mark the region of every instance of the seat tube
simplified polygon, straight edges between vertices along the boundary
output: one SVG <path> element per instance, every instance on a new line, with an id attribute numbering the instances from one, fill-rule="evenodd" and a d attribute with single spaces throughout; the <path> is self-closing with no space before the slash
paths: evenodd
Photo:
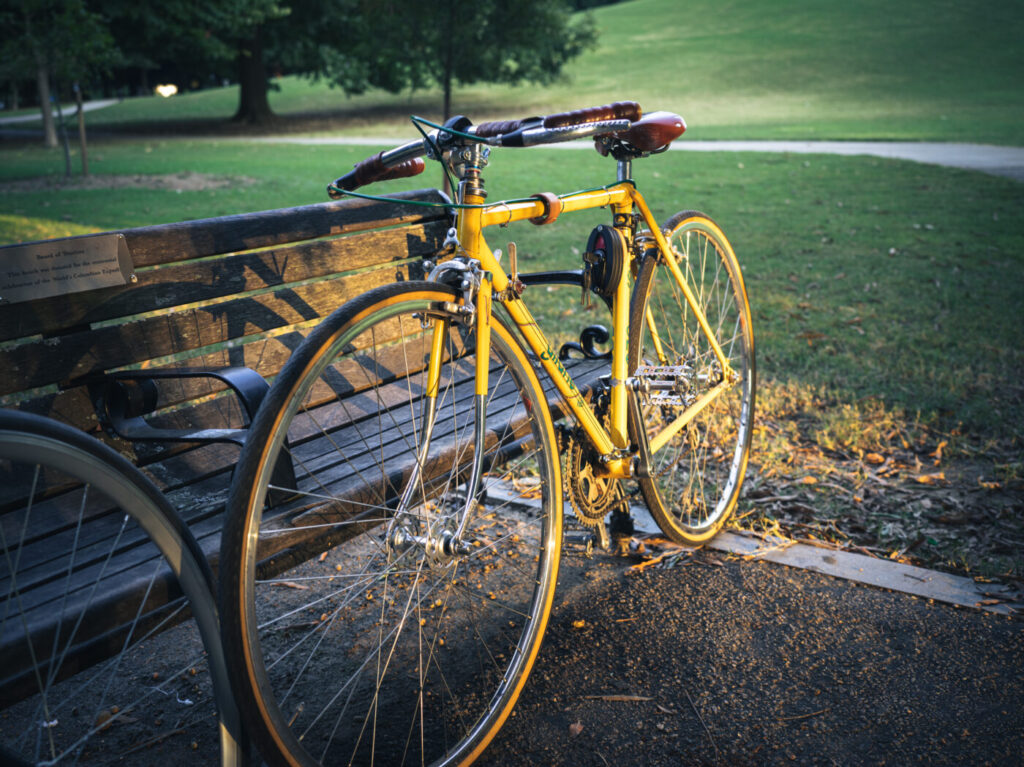
<path id="1" fill-rule="evenodd" d="M 629 277 L 631 273 L 627 263 L 622 270 L 615 292 L 613 307 L 612 380 L 610 410 L 610 433 L 616 446 L 624 449 L 629 446 L 627 418 L 627 396 L 626 381 L 629 375 L 628 363 L 629 313 L 631 290 Z M 616 227 L 625 238 L 627 254 L 632 252 L 631 233 L 628 226 L 622 226 L 622 222 L 629 222 L 632 211 L 632 202 L 628 197 L 626 201 L 612 206 Z"/>

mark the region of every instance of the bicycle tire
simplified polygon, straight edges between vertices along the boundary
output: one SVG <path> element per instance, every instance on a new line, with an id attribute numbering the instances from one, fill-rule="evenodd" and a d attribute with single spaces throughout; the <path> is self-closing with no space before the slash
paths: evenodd
<path id="1" fill-rule="evenodd" d="M 414 535 L 437 542 L 454 529 L 468 488 L 461 488 L 476 443 L 473 408 L 461 408 L 463 389 L 472 387 L 474 333 L 455 309 L 456 291 L 433 283 L 407 282 L 381 287 L 343 305 L 309 335 L 278 376 L 253 422 L 233 483 L 221 558 L 223 630 L 242 716 L 264 759 L 273 764 L 468 764 L 481 753 L 510 713 L 536 657 L 553 598 L 561 544 L 561 488 L 555 438 L 543 392 L 528 358 L 501 316 L 492 314 L 490 384 L 486 397 L 485 469 L 477 499 L 510 487 L 502 475 L 531 473 L 511 496 L 540 495 L 540 511 L 475 505 L 465 526 L 468 553 L 431 552 L 426 540 L 408 545 Z M 448 322 L 435 419 L 426 450 L 418 441 L 424 432 L 426 373 L 434 319 Z M 273 487 L 274 468 L 282 454 L 293 460 L 297 488 Z M 264 506 L 270 490 L 295 496 L 271 512 Z"/>
<path id="2" fill-rule="evenodd" d="M 748 299 L 738 260 L 721 229 L 708 217 L 696 211 L 683 211 L 670 218 L 663 228 L 677 262 L 737 378 L 651 457 L 651 477 L 639 479 L 640 490 L 651 513 L 665 535 L 683 545 L 701 545 L 714 536 L 728 520 L 738 500 L 748 461 L 755 396 L 754 340 Z M 636 371 L 639 366 L 687 371 L 679 378 L 687 390 L 663 396 L 641 395 L 642 425 L 630 414 L 631 438 L 638 442 L 642 428 L 650 438 L 671 423 L 722 376 L 715 355 L 661 254 L 645 256 L 640 266 L 630 308 L 629 370 Z"/>
<path id="3" fill-rule="evenodd" d="M 132 464 L 95 438 L 48 418 L 8 410 L 0 411 L 0 504 L 5 513 L 0 528 L 0 592 L 3 596 L 0 630 L 5 650 L 4 695 L 0 696 L 0 752 L 6 763 L 121 763 L 120 747 L 151 741 L 153 734 L 143 715 L 156 702 L 183 691 L 196 698 L 194 669 L 202 663 L 202 655 L 177 658 L 173 667 L 152 656 L 141 639 L 186 617 L 190 606 L 206 651 L 215 701 L 220 719 L 219 745 L 222 765 L 239 765 L 243 759 L 238 714 L 232 698 L 221 644 L 210 568 L 193 536 L 160 491 Z M 146 592 L 179 587 L 185 598 L 151 620 L 145 595 L 135 604 L 106 605 L 99 585 L 108 568 L 121 567 L 116 578 L 149 577 Z M 79 616 L 98 606 L 132 620 L 126 630 L 116 636 L 119 653 L 87 667 L 89 646 L 108 642 L 107 636 L 95 635 Z M 30 623 L 37 625 L 56 615 L 53 637 L 29 632 Z M 128 566 L 114 556 L 137 551 L 141 564 Z M 207 717 L 198 699 L 192 721 Z M 42 516 L 45 533 L 36 526 Z"/>

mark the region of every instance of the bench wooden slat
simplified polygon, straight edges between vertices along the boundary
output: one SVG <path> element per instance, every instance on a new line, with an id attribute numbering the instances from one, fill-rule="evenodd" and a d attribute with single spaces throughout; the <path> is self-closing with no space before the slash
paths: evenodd
<path id="1" fill-rule="evenodd" d="M 419 264 L 378 270 L 293 287 L 285 286 L 273 292 L 227 300 L 162 316 L 149 317 L 120 325 L 103 327 L 23 344 L 8 349 L 5 354 L 10 373 L 0 384 L 0 395 L 43 386 L 52 382 L 67 382 L 86 375 L 146 360 L 202 348 L 252 334 L 313 320 L 328 314 L 350 297 L 394 281 L 396 276 L 407 280 L 418 276 Z"/>
<path id="2" fill-rule="evenodd" d="M 0 341 L 39 335 L 66 333 L 68 329 L 235 294 L 385 264 L 389 253 L 395 259 L 426 256 L 438 251 L 447 230 L 447 222 L 440 220 L 399 229 L 365 232 L 335 239 L 322 240 L 252 252 L 177 263 L 166 267 L 137 272 L 138 283 L 42 299 L 26 304 L 0 305 Z"/>
<path id="3" fill-rule="evenodd" d="M 401 200 L 448 201 L 436 190 L 420 190 L 391 195 L 395 202 L 349 199 L 290 208 L 130 229 L 124 231 L 135 267 L 162 264 L 191 258 L 254 249 L 351 232 L 426 221 L 444 216 L 444 209 L 402 205 Z"/>

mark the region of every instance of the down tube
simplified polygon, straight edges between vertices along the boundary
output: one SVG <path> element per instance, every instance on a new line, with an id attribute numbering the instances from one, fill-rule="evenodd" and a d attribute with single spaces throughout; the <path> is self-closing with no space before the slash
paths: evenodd
<path id="1" fill-rule="evenodd" d="M 530 312 L 521 299 L 516 298 L 503 303 L 528 344 L 541 361 L 542 365 L 580 424 L 591 437 L 597 450 L 604 456 L 614 452 L 615 447 L 607 432 L 583 398 L 570 375 L 563 366 Z"/>

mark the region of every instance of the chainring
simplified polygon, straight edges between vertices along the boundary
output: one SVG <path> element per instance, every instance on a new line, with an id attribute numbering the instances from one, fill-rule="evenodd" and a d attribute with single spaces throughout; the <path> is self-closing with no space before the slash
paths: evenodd
<path id="1" fill-rule="evenodd" d="M 595 527 L 602 523 L 608 513 L 619 507 L 626 500 L 619 479 L 599 476 L 594 470 L 595 465 L 599 465 L 599 458 L 586 440 L 575 433 L 569 433 L 566 440 L 566 474 L 569 499 L 575 516 L 584 526 Z"/>

